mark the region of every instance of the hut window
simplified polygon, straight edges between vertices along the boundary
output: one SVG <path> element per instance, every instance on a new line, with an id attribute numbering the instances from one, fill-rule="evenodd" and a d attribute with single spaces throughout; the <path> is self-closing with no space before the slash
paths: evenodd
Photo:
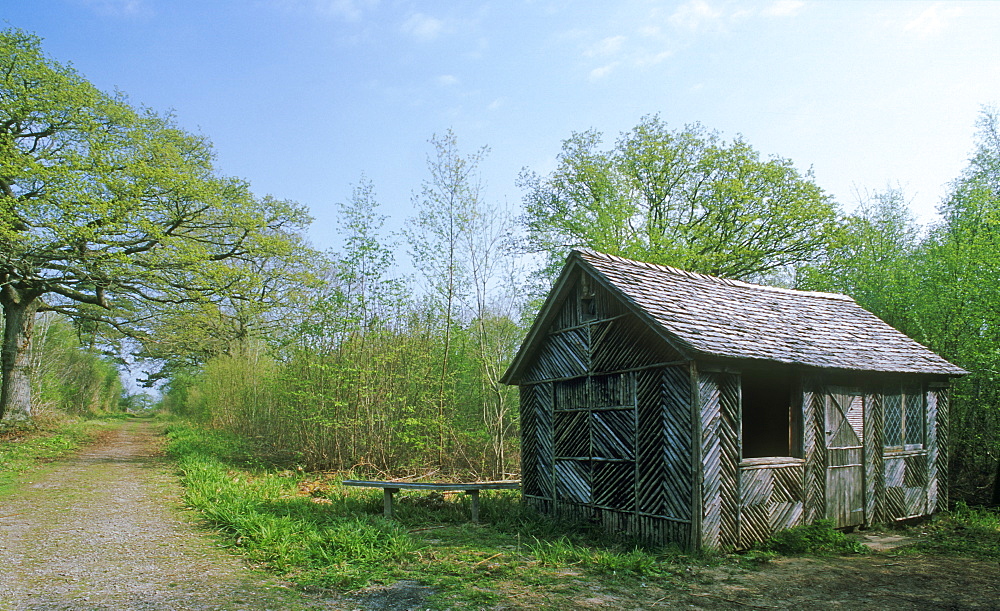
<path id="1" fill-rule="evenodd" d="M 794 396 L 794 389 L 791 376 L 781 373 L 744 373 L 742 379 L 742 458 L 782 457 L 801 457 L 801 417 Z"/>
<path id="2" fill-rule="evenodd" d="M 887 393 L 885 399 L 884 447 L 888 448 L 903 449 L 919 449 L 923 447 L 925 436 L 925 410 L 923 393 L 917 388 L 905 389 L 901 392 Z"/>

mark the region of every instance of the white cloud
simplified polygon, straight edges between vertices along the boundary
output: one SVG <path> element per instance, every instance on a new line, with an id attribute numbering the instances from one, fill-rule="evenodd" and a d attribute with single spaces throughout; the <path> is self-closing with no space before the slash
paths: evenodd
<path id="1" fill-rule="evenodd" d="M 357 21 L 361 19 L 365 10 L 373 8 L 378 4 L 377 0 L 315 0 L 320 8 L 326 13 L 341 17 L 349 21 Z"/>
<path id="2" fill-rule="evenodd" d="M 618 62 L 614 62 L 591 70 L 589 74 L 589 79 L 592 81 L 600 80 L 608 76 L 618 66 Z"/>
<path id="3" fill-rule="evenodd" d="M 440 85 L 448 87 L 456 85 L 459 83 L 459 79 L 453 75 L 448 74 L 442 75 L 437 78 L 437 81 Z"/>
<path id="4" fill-rule="evenodd" d="M 147 4 L 146 0 L 80 0 L 81 4 L 88 7 L 97 13 L 102 15 L 122 17 L 126 17 L 149 16 L 153 14 L 152 8 Z"/>
<path id="5" fill-rule="evenodd" d="M 635 59 L 635 63 L 639 68 L 653 66 L 663 62 L 675 54 L 671 51 L 661 51 L 656 53 L 651 53 L 639 56 Z"/>
<path id="6" fill-rule="evenodd" d="M 919 16 L 907 23 L 904 27 L 905 31 L 914 33 L 920 36 L 929 36 L 938 34 L 943 31 L 946 26 L 948 21 L 955 17 L 960 16 L 963 12 L 961 7 L 948 6 L 940 3 L 935 3 L 922 12 Z"/>
<path id="7" fill-rule="evenodd" d="M 583 54 L 588 57 L 596 57 L 613 55 L 618 53 L 627 39 L 625 36 L 619 35 L 605 38 L 599 41 L 586 50 Z"/>
<path id="8" fill-rule="evenodd" d="M 718 21 L 723 15 L 722 11 L 712 7 L 709 3 L 704 0 L 690 0 L 690 1 L 678 7 L 669 18 L 670 23 L 681 29 L 695 31 L 703 28 L 706 24 L 710 24 Z"/>
<path id="9" fill-rule="evenodd" d="M 440 35 L 444 28 L 444 21 L 419 13 L 415 13 L 408 18 L 402 25 L 402 31 L 412 36 L 417 40 L 421 42 L 428 42 L 434 40 Z"/>
<path id="10" fill-rule="evenodd" d="M 777 0 L 762 10 L 762 14 L 766 16 L 777 17 L 787 17 L 796 15 L 806 4 L 800 0 Z"/>
<path id="11" fill-rule="evenodd" d="M 285 9 L 299 10 L 303 9 L 315 12 L 325 17 L 332 17 L 354 22 L 361 20 L 365 12 L 376 7 L 380 0 L 265 0 L 263 1 Z"/>
<path id="12" fill-rule="evenodd" d="M 495 111 L 499 109 L 505 105 L 505 100 L 502 98 L 497 98 L 490 103 L 487 108 L 491 111 Z"/>

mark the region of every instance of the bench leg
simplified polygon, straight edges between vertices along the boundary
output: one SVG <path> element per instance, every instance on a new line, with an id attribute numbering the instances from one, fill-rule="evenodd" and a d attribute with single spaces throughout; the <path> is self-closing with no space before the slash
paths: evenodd
<path id="1" fill-rule="evenodd" d="M 479 522 L 479 489 L 466 490 L 466 493 L 470 495 L 471 501 L 471 520 L 474 524 Z"/>
<path id="2" fill-rule="evenodd" d="M 384 517 L 387 519 L 391 519 L 393 516 L 393 493 L 397 491 L 397 489 L 391 488 L 383 488 L 384 496 Z"/>

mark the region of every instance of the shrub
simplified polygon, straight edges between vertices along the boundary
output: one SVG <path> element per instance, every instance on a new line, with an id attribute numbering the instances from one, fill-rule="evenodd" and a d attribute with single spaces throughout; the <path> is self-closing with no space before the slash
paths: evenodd
<path id="1" fill-rule="evenodd" d="M 765 551 L 771 551 L 786 555 L 817 554 L 836 554 L 863 553 L 866 549 L 863 544 L 842 532 L 835 529 L 832 522 L 828 520 L 819 520 L 814 523 L 795 527 L 777 532 L 768 540 L 761 545 Z"/>

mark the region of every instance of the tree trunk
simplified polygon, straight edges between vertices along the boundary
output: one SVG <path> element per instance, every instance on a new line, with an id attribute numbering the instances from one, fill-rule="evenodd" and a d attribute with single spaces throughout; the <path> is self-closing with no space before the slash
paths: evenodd
<path id="1" fill-rule="evenodd" d="M 2 382 L 0 382 L 0 418 L 23 419 L 31 417 L 31 393 L 29 373 L 30 369 L 29 349 L 35 321 L 35 316 L 41 304 L 37 298 L 15 300 L 3 299 L 4 331 L 1 360 L 2 366 Z"/>
<path id="2" fill-rule="evenodd" d="M 998 460 L 996 469 L 995 474 L 992 497 L 991 500 L 991 505 L 995 507 L 1000 507 L 1000 460 Z"/>

